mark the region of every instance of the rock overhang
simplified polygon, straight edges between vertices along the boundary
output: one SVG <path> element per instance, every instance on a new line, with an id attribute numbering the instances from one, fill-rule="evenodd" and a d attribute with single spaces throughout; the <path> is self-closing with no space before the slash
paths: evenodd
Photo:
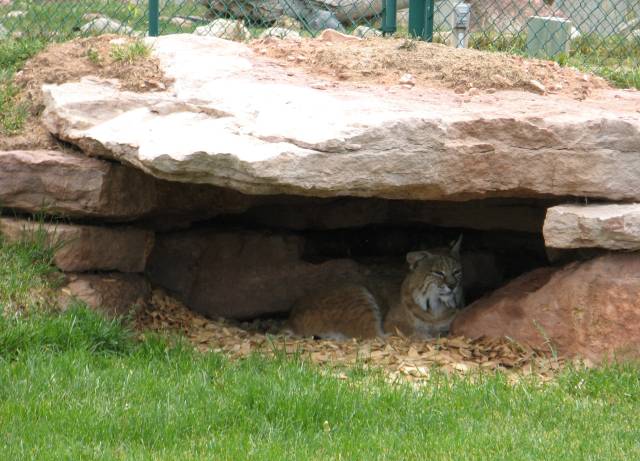
<path id="1" fill-rule="evenodd" d="M 152 39 L 153 51 L 167 76 L 175 80 L 167 91 L 140 94 L 122 91 L 113 83 L 91 80 L 44 87 L 46 106 L 44 121 L 53 134 L 82 148 L 86 153 L 125 162 L 159 178 L 227 187 L 248 194 L 287 194 L 324 197 L 351 196 L 422 200 L 462 200 L 491 197 L 525 197 L 576 196 L 628 201 L 640 200 L 640 190 L 635 185 L 640 175 L 640 92 L 605 90 L 584 101 L 512 91 L 483 94 L 466 99 L 449 90 L 389 87 L 335 83 L 256 55 L 245 45 L 214 38 L 176 35 Z"/>

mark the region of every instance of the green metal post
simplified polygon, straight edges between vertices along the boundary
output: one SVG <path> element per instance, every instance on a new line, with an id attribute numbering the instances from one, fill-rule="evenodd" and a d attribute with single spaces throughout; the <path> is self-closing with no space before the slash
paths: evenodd
<path id="1" fill-rule="evenodd" d="M 148 11 L 149 19 L 149 36 L 156 37 L 159 35 L 159 0 L 149 0 L 149 13 Z"/>
<path id="2" fill-rule="evenodd" d="M 423 37 L 425 29 L 425 8 L 426 0 L 410 0 L 409 3 L 409 20 L 408 18 L 409 34 L 413 37 Z"/>
<path id="3" fill-rule="evenodd" d="M 425 21 L 425 26 L 424 39 L 429 42 L 433 41 L 434 16 L 434 0 L 427 0 L 426 4 Z"/>
<path id="4" fill-rule="evenodd" d="M 397 0 L 386 0 L 385 3 L 383 22 L 381 30 L 384 34 L 392 34 L 396 32 L 397 28 Z"/>

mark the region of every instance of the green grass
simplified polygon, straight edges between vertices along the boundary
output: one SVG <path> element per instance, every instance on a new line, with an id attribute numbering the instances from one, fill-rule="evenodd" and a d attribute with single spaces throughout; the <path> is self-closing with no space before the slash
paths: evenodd
<path id="1" fill-rule="evenodd" d="M 140 41 L 136 41 L 123 45 L 114 45 L 110 51 L 110 57 L 116 62 L 132 63 L 139 59 L 145 58 L 149 56 L 151 51 L 150 47 Z"/>
<path id="2" fill-rule="evenodd" d="M 594 34 L 585 34 L 571 42 L 569 53 L 560 55 L 554 58 L 560 65 L 574 67 L 586 72 L 591 72 L 608 80 L 618 87 L 625 88 L 629 87 L 640 89 L 640 39 L 617 35 L 613 35 L 609 37 L 601 37 Z M 499 34 L 494 32 L 470 34 L 469 47 L 489 51 L 499 51 L 526 56 L 526 34 Z"/>
<path id="3" fill-rule="evenodd" d="M 199 354 L 180 340 L 147 334 L 141 341 L 121 322 L 107 320 L 79 305 L 58 314 L 35 308 L 16 312 L 10 308 L 0 318 L 0 459 L 86 460 L 301 459 L 389 459 L 396 460 L 521 459 L 623 460 L 640 458 L 640 369 L 630 364 L 591 370 L 565 370 L 553 383 L 543 385 L 533 379 L 513 385 L 501 374 L 480 376 L 474 380 L 437 374 L 424 386 L 416 389 L 406 384 L 388 384 L 381 372 L 357 368 L 347 370 L 348 380 L 339 379 L 300 359 L 252 357 L 234 362 L 217 353 Z M 27 293 L 51 285 L 51 251 L 42 248 L 41 242 L 12 244 L 0 242 L 0 281 L 11 280 L 0 285 L 0 307 L 19 299 L 28 304 Z"/>
<path id="4" fill-rule="evenodd" d="M 20 132 L 29 114 L 29 108 L 28 104 L 20 100 L 20 90 L 13 82 L 13 77 L 16 71 L 19 70 L 27 59 L 35 54 L 44 47 L 44 41 L 37 39 L 29 39 L 25 40 L 8 40 L 0 41 L 0 135 L 11 135 Z"/>

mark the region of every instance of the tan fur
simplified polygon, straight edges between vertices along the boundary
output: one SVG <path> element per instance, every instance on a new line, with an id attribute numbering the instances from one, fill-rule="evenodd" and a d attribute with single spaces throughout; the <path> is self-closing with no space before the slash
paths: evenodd
<path id="1" fill-rule="evenodd" d="M 321 293 L 314 293 L 299 301 L 293 309 L 288 322 L 289 327 L 296 335 L 338 339 L 351 337 L 366 338 L 398 333 L 417 338 L 432 338 L 446 333 L 456 313 L 463 305 L 461 265 L 459 255 L 460 239 L 452 248 L 408 253 L 407 258 L 410 270 L 392 300 L 382 295 L 379 286 L 369 288 L 359 285 L 349 285 L 334 287 Z"/>

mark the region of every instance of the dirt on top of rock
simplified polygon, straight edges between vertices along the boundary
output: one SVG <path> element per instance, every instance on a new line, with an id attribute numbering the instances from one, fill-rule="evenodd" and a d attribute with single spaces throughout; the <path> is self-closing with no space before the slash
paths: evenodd
<path id="1" fill-rule="evenodd" d="M 87 75 L 119 80 L 121 88 L 137 92 L 158 91 L 164 90 L 171 82 L 163 74 L 158 60 L 149 54 L 150 49 L 134 38 L 111 35 L 104 35 L 94 37 L 82 38 L 62 43 L 53 43 L 28 61 L 22 70 L 16 74 L 14 81 L 21 90 L 20 102 L 28 107 L 29 116 L 21 133 L 14 136 L 0 136 L 0 150 L 51 148 L 56 146 L 56 142 L 39 122 L 39 117 L 44 109 L 41 90 L 43 84 L 58 84 L 79 80 Z"/>
<path id="2" fill-rule="evenodd" d="M 522 90 L 542 94 L 560 94 L 583 100 L 597 89 L 610 88 L 609 84 L 602 78 L 567 67 L 562 67 L 554 62 L 494 52 L 486 52 L 470 49 L 457 49 L 440 44 L 399 38 L 374 38 L 366 40 L 324 40 L 320 38 L 295 41 L 281 40 L 270 38 L 254 41 L 250 46 L 260 55 L 285 61 L 289 66 L 298 66 L 310 71 L 341 81 L 424 87 L 448 88 L 460 93 L 475 91 L 491 92 L 501 90 Z"/>
<path id="3" fill-rule="evenodd" d="M 164 90 L 170 82 L 164 75 L 158 60 L 150 55 L 150 48 L 134 38 L 111 35 L 103 35 L 94 37 L 82 38 L 62 43 L 52 44 L 29 60 L 16 78 L 16 82 L 28 89 L 38 88 L 47 83 L 59 84 L 71 81 L 76 81 L 85 76 L 92 75 L 104 78 L 118 79 L 123 89 L 140 92 Z"/>

